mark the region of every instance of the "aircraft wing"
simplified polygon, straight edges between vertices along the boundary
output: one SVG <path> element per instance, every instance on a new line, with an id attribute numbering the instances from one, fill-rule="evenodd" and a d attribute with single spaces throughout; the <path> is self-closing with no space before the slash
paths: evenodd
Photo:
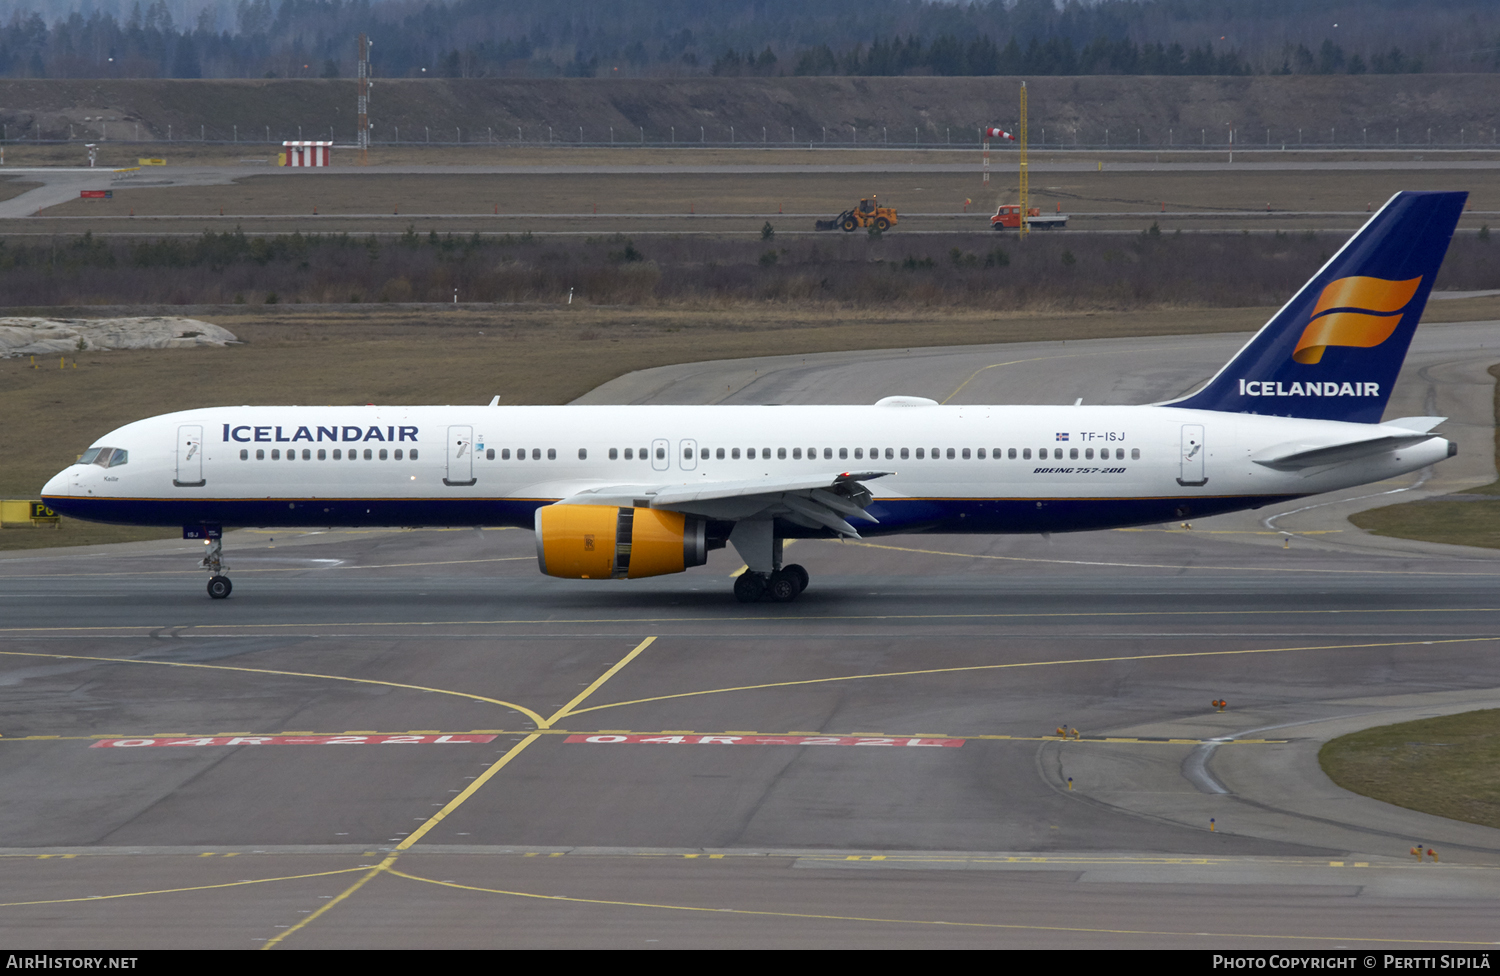
<path id="1" fill-rule="evenodd" d="M 825 527 L 845 536 L 860 537 L 848 518 L 877 521 L 864 510 L 874 500 L 863 482 L 891 474 L 887 471 L 865 471 L 731 481 L 713 481 L 687 484 L 613 485 L 586 488 L 561 499 L 557 504 L 584 504 L 665 509 L 710 519 L 733 520 L 779 517 L 810 528 Z"/>

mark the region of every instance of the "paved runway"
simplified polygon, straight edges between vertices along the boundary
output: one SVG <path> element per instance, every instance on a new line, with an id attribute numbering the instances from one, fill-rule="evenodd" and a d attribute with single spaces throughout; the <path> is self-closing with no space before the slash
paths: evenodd
<path id="1" fill-rule="evenodd" d="M 788 552 L 814 579 L 797 604 L 743 606 L 731 600 L 727 552 L 683 576 L 598 585 L 539 577 L 530 534 L 519 530 L 236 532 L 225 544 L 237 588 L 229 601 L 209 602 L 187 542 L 5 554 L 0 571 L 0 941 L 17 947 L 627 947 L 1405 947 L 1495 944 L 1494 903 L 1500 892 L 1500 832 L 1401 810 L 1339 790 L 1316 767 L 1319 744 L 1354 728 L 1500 704 L 1500 553 L 1373 539 L 1341 517 L 1366 499 L 1279 517 L 1271 510 L 1174 526 L 1040 538 L 911 536 L 852 543 L 799 541 Z M 1238 339 L 1218 336 L 783 358 L 635 373 L 590 395 L 597 402 L 864 402 L 898 391 L 961 401 L 1142 402 L 1183 391 L 1222 362 Z M 1493 479 L 1490 364 L 1500 323 L 1424 327 L 1397 392 L 1391 415 L 1446 411 L 1462 452 L 1429 475 L 1357 491 L 1445 492 Z M 1417 864 L 1406 852 L 1418 841 L 1439 850 L 1443 862 Z"/>

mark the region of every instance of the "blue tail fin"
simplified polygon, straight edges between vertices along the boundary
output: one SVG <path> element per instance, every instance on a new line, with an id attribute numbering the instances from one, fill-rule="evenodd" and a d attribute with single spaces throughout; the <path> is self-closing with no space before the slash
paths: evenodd
<path id="1" fill-rule="evenodd" d="M 1399 192 L 1366 223 L 1215 377 L 1196 393 L 1165 406 L 1367 423 L 1379 422 L 1468 195 L 1462 192 Z"/>

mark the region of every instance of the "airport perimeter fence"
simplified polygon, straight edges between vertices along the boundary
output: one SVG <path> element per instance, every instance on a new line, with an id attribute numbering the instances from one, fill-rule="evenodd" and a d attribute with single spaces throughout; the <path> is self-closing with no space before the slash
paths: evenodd
<path id="1" fill-rule="evenodd" d="M 774 131 L 769 126 L 699 125 L 649 133 L 642 126 L 594 131 L 579 125 L 455 127 L 372 127 L 369 147 L 576 148 L 650 148 L 899 150 L 908 151 L 982 150 L 985 141 L 980 126 L 854 126 L 842 124 Z M 1500 149 L 1500 126 L 1464 126 L 1454 132 L 1435 127 L 1367 127 L 1294 128 L 1168 127 L 1165 131 L 1147 126 L 1080 128 L 1032 125 L 1029 149 L 1047 152 L 1154 151 L 1223 153 L 1227 151 L 1467 151 Z M 141 145 L 234 145 L 278 147 L 288 141 L 327 140 L 340 149 L 357 148 L 357 132 L 340 139 L 336 126 L 208 125 L 144 133 L 139 123 L 116 123 L 116 136 L 111 139 L 109 123 L 101 123 L 97 132 L 44 135 L 39 127 L 29 126 L 12 139 L 7 124 L 0 124 L 0 145 L 53 145 L 90 142 Z M 989 140 L 992 152 L 1015 150 L 1015 142 L 999 138 Z"/>

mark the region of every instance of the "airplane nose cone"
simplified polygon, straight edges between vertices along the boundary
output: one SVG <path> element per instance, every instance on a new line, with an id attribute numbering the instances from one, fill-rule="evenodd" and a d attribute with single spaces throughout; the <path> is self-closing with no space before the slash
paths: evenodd
<path id="1" fill-rule="evenodd" d="M 64 495 L 68 493 L 70 486 L 70 480 L 69 469 L 65 469 L 54 476 L 43 486 L 41 493 L 44 499 L 48 497 Z"/>

